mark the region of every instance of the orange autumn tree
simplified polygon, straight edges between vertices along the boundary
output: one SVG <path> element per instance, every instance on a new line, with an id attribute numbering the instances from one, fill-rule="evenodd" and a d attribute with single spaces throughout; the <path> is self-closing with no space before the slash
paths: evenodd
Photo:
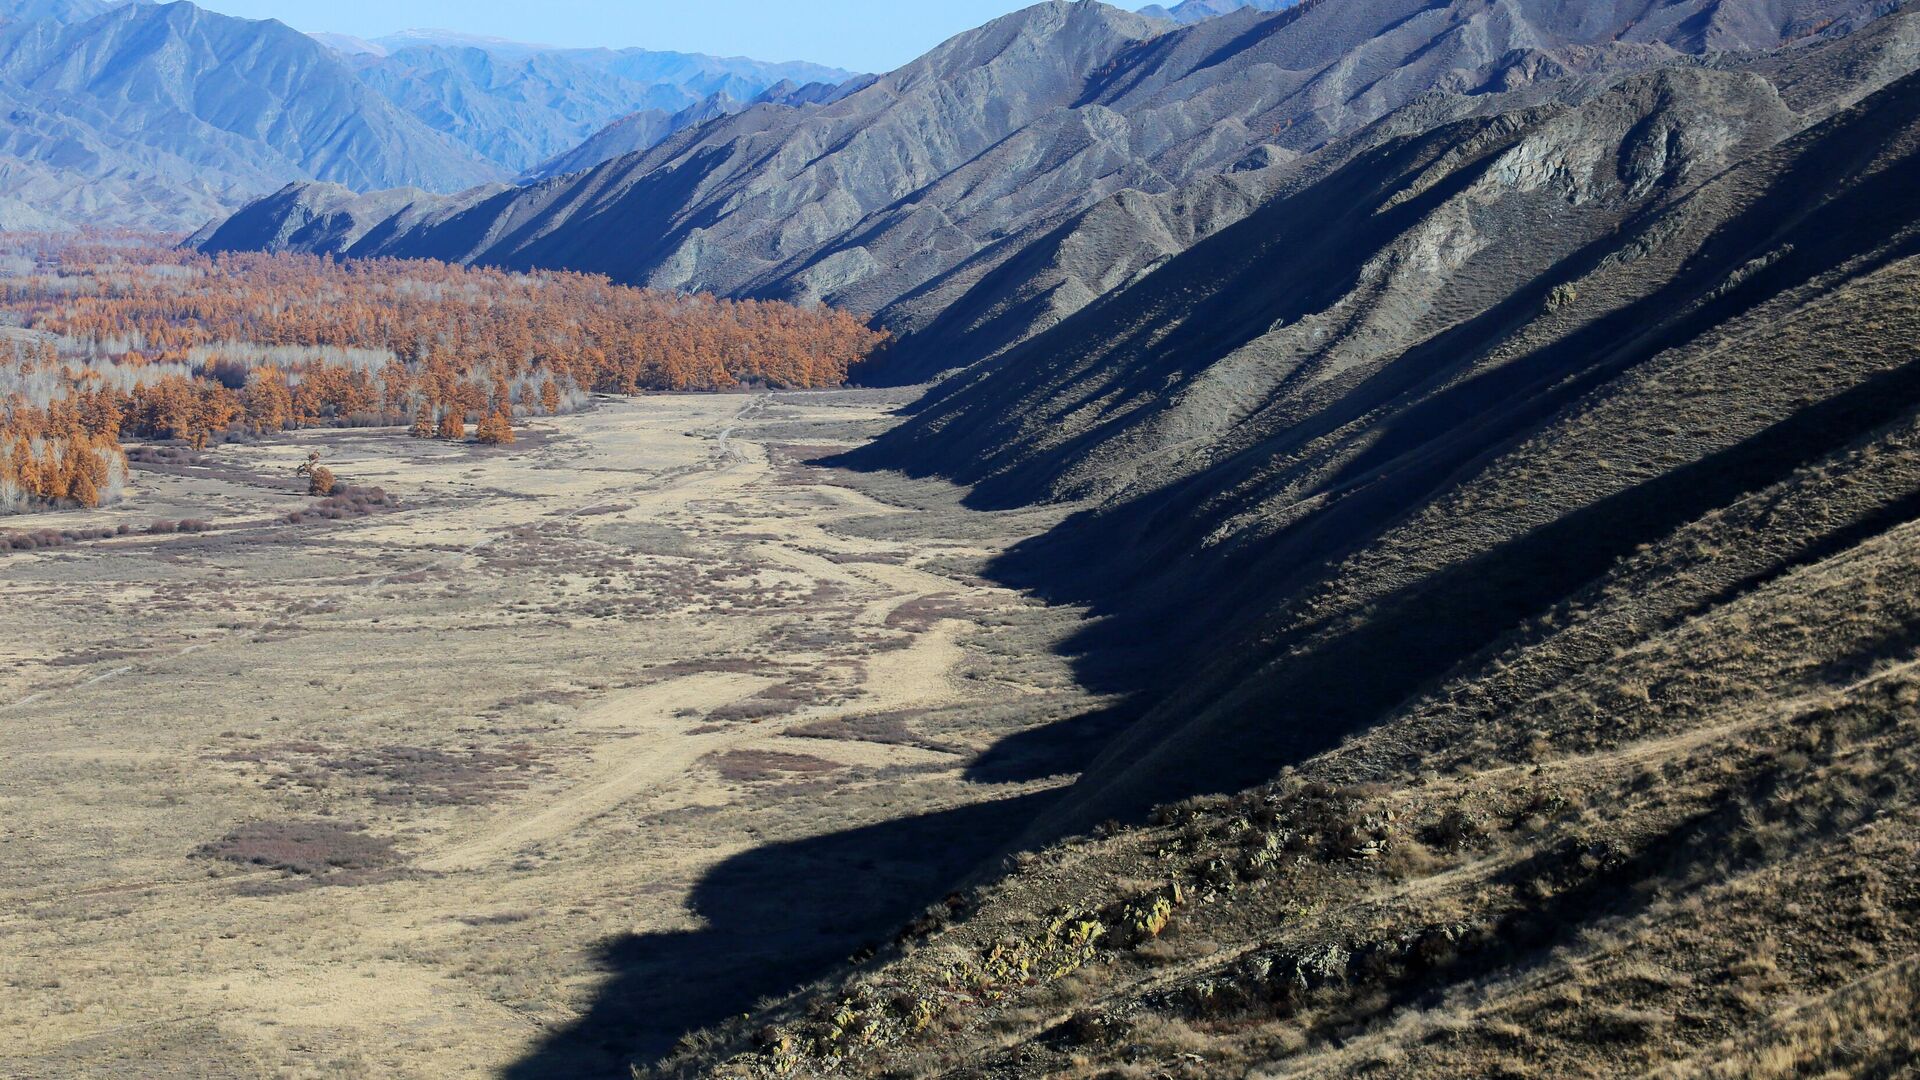
<path id="1" fill-rule="evenodd" d="M 512 445 L 515 441 L 511 420 L 504 411 L 496 411 L 481 420 L 475 431 L 476 441 L 486 445 Z"/>
<path id="2" fill-rule="evenodd" d="M 412 435 L 462 440 L 469 418 L 479 418 L 483 441 L 510 443 L 516 417 L 556 415 L 581 406 L 592 393 L 728 389 L 744 385 L 799 389 L 836 386 L 887 340 L 854 315 L 830 309 L 632 288 L 592 275 L 557 272 L 518 273 L 425 261 L 347 260 L 288 254 L 200 254 L 122 234 L 93 233 L 75 237 L 0 235 L 0 250 L 17 268 L 0 279 L 0 308 L 25 337 L 0 347 L 0 510 L 47 502 L 85 502 L 110 496 L 125 475 L 119 437 L 170 439 L 205 448 L 237 431 L 268 432 L 318 425 L 407 425 Z"/>
<path id="3" fill-rule="evenodd" d="M 41 506 L 97 506 L 125 481 L 127 466 L 113 427 L 89 428 L 86 415 L 69 401 L 56 402 L 44 410 L 27 405 L 22 397 L 15 395 L 0 400 L 0 511 L 12 511 Z"/>

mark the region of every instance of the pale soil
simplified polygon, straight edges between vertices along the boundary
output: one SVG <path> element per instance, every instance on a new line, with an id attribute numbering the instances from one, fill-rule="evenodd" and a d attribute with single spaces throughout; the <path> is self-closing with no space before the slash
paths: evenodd
<path id="1" fill-rule="evenodd" d="M 618 942 L 638 943 L 646 963 L 710 967 L 641 977 L 633 1046 L 657 1051 L 684 1023 L 786 988 L 729 943 L 726 887 L 694 896 L 716 866 L 759 868 L 758 851 L 819 851 L 811 890 L 750 945 L 786 962 L 879 932 L 838 918 L 839 888 L 856 916 L 877 892 L 943 891 L 995 838 L 928 847 L 904 870 L 863 854 L 856 829 L 1053 790 L 1065 781 L 1040 761 L 1017 782 L 975 783 L 966 766 L 1002 738 L 1091 707 L 1051 648 L 1076 618 L 940 568 L 972 563 L 1045 526 L 1045 517 L 967 513 L 943 485 L 851 476 L 796 463 L 890 423 L 883 400 L 840 395 L 656 396 L 539 423 L 518 447 L 495 451 L 411 441 L 394 431 L 308 433 L 210 452 L 204 467 L 136 472 L 136 491 L 113 509 L 0 521 L 0 529 L 202 517 L 219 528 L 200 536 L 138 536 L 0 558 L 0 1076 L 401 1076 L 588 1074 L 624 1061 L 633 1047 L 603 1046 L 604 1060 L 545 1055 L 543 1044 L 596 1008 L 621 973 L 607 959 Z M 248 822 L 349 823 L 396 845 L 390 866 L 311 878 L 195 854 Z M 345 482 L 394 492 L 402 510 L 291 526 L 293 466 L 317 446 Z M 847 722 L 890 723 L 913 738 L 848 741 Z M 721 774 L 756 750 L 778 752 L 772 772 Z"/>

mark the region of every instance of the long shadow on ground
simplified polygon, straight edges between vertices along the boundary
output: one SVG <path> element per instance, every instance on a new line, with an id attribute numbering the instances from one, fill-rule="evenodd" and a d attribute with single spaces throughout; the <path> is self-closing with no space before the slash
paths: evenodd
<path id="1" fill-rule="evenodd" d="M 513 1080 L 545 1080 L 629 1076 L 629 1064 L 652 1062 L 667 1053 L 683 1034 L 749 1011 L 758 1000 L 790 991 L 862 951 L 881 945 L 918 911 L 950 894 L 977 865 L 993 856 L 1055 796 L 1051 791 L 905 819 L 796 842 L 770 845 L 727 859 L 695 888 L 691 906 L 708 924 L 695 932 L 633 935 L 607 943 L 600 952 L 607 981 L 584 1018 L 551 1036 L 504 1074 Z"/>

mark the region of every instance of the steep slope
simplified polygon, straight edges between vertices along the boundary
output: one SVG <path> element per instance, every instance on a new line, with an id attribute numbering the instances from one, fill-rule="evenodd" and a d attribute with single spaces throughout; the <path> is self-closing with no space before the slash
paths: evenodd
<path id="1" fill-rule="evenodd" d="M 314 32 L 307 35 L 329 49 L 347 56 L 368 56 L 379 57 L 387 55 L 389 50 L 369 40 L 350 35 L 320 32 Z"/>
<path id="2" fill-rule="evenodd" d="M 675 112 L 657 108 L 638 111 L 621 117 L 564 151 L 526 170 L 522 178 L 527 181 L 536 181 L 584 171 L 611 160 L 651 148 L 678 132 L 705 122 L 742 111 L 748 105 L 723 94 L 715 94 L 702 101 Z"/>
<path id="3" fill-rule="evenodd" d="M 66 23 L 83 22 L 98 16 L 130 0 L 6 0 L 0 3 L 0 23 L 51 21 Z"/>
<path id="4" fill-rule="evenodd" d="M 570 151 L 620 117 L 658 108 L 659 120 L 623 128 L 627 142 L 606 152 L 635 150 L 797 79 L 844 81 L 849 74 L 821 66 L 633 50 L 557 49 L 440 33 L 413 33 L 379 42 L 299 34 L 276 22 L 227 18 L 184 3 L 110 3 L 105 0 L 16 0 L 0 6 L 0 99 L 11 121 L 0 137 L 0 198 L 37 211 L 32 220 L 53 226 L 124 225 L 184 231 L 231 213 L 237 206 L 299 180 L 338 184 L 363 192 L 415 187 L 423 192 L 455 192 L 514 176 Z"/>
<path id="5" fill-rule="evenodd" d="M 735 258 L 732 247 L 769 252 L 812 250 L 913 190 L 955 170 L 1047 113 L 1064 111 L 1082 94 L 1087 75 L 1159 25 L 1101 5 L 1055 3 L 1023 11 L 965 35 L 858 92 L 815 111 L 764 105 L 574 178 L 533 185 L 518 196 L 470 206 L 437 233 L 386 234 L 362 251 L 440 253 L 517 265 L 548 261 L 668 284 L 715 285 L 723 270 L 728 279 L 747 277 L 764 258 Z M 722 202 L 729 229 L 744 230 L 739 244 L 724 249 L 708 238 Z M 221 230 L 212 241 L 215 246 L 248 247 L 238 230 Z M 635 242 L 616 246 L 594 242 L 612 228 Z"/>
<path id="6" fill-rule="evenodd" d="M 837 85 L 855 77 L 855 72 L 803 61 L 766 61 L 743 57 L 725 57 L 679 52 L 629 48 L 621 49 L 564 49 L 562 55 L 576 63 L 597 68 L 645 85 L 669 85 L 681 87 L 692 101 L 721 93 L 746 101 L 768 88 L 787 80 L 799 85 L 822 83 Z"/>
<path id="7" fill-rule="evenodd" d="M 1138 692 L 1144 710 L 1025 838 L 1040 850 L 926 914 L 869 963 L 681 1046 L 666 1075 L 1006 1076 L 1906 1075 L 1920 1060 L 1920 781 L 1920 360 L 1920 16 L 1895 15 L 1852 37 L 1763 58 L 1663 66 L 1544 101 L 1423 103 L 1392 119 L 1410 129 L 1339 155 L 1193 250 L 971 376 L 871 454 L 980 477 L 997 503 L 1094 490 L 1107 498 L 997 568 L 1107 617 L 1084 637 L 1089 673 Z M 1009 451 L 971 471 L 994 423 L 1013 434 Z"/>
<path id="8" fill-rule="evenodd" d="M 1882 258 L 1899 243 L 1866 222 L 1910 222 L 1911 163 L 1899 157 L 1910 78 L 1769 151 L 1772 142 L 1896 71 L 1911 70 L 1920 31 L 1908 15 L 1771 71 L 1678 69 L 1634 77 L 1576 107 L 1556 106 L 1443 125 L 1424 137 L 1391 142 L 1274 201 L 1133 287 L 1108 298 L 954 388 L 865 457 L 979 482 L 975 497 L 993 503 L 1099 493 L 1110 505 L 1028 556 L 1038 566 L 1064 557 L 1076 574 L 1051 576 L 1052 586 L 1215 631 L 1230 610 L 1262 612 L 1235 661 L 1176 694 L 1161 722 L 1140 727 L 1146 746 L 1124 741 L 1086 783 L 1088 814 L 1205 770 L 1224 784 L 1238 775 L 1209 762 L 1230 727 L 1267 715 L 1250 700 L 1315 700 L 1326 688 L 1291 684 L 1367 663 L 1335 629 L 1399 595 L 1412 611 L 1440 611 L 1421 589 L 1467 587 L 1441 573 L 1659 473 L 1651 462 L 1702 459 L 1792 412 L 1787 403 L 1815 389 L 1782 376 L 1723 388 L 1743 403 L 1715 402 L 1612 474 L 1542 462 L 1513 474 L 1477 475 L 1588 394 L 1628 393 L 1612 447 L 1670 407 L 1637 388 L 1643 366 L 1723 364 L 1736 313 L 1777 291 L 1840 289 L 1848 260 Z M 1246 779 L 1366 715 L 1371 692 L 1330 705 L 1297 738 L 1263 738 L 1266 753 L 1240 755 Z M 1389 696 L 1423 669 L 1407 660 L 1420 626 L 1410 613 L 1397 626 L 1399 674 L 1368 685 Z M 1782 96 L 1814 67 L 1853 78 L 1823 83 L 1822 101 Z M 1807 298 L 1739 332 L 1757 349 Z M 1262 671 L 1263 659 L 1324 648 L 1335 655 Z M 1846 370 L 1815 395 L 1836 394 L 1873 371 Z M 1096 534 L 1098 557 L 1066 552 Z M 1457 618 L 1442 636 L 1455 642 L 1471 637 Z"/>
<path id="9" fill-rule="evenodd" d="M 1838 34 L 1872 12 L 1873 0 L 1682 0 L 1651 13 L 1627 1 L 1570 8 L 1528 0 L 1431 5 L 1412 0 L 1325 0 L 1273 14 L 1244 10 L 1169 33 L 1165 24 L 1094 4 L 1047 3 L 997 21 L 824 108 L 808 111 L 755 109 L 572 178 L 420 215 L 445 222 L 434 229 L 369 234 L 378 221 L 329 234 L 358 254 L 417 254 L 514 266 L 565 265 L 658 285 L 811 300 L 868 310 L 907 339 L 897 356 L 912 378 L 940 368 L 912 340 L 989 275 L 1086 209 L 1128 190 L 1163 196 L 1210 177 L 1307 154 L 1429 92 L 1485 93 L 1594 72 L 1628 70 L 1669 61 L 1676 51 L 1767 48 L 1815 33 Z M 1102 283 L 1127 277 L 1118 265 L 1078 273 L 1084 301 Z M 212 235 L 218 247 L 257 247 L 262 238 L 235 227 Z M 974 297 L 977 310 L 1007 303 L 1006 297 Z M 1046 317 L 1071 309 L 1063 294 Z M 964 351 L 945 366 L 980 358 Z"/>
<path id="10" fill-rule="evenodd" d="M 221 206 L 298 179 L 319 178 L 366 188 L 408 185 L 454 191 L 497 175 L 460 147 L 404 116 L 362 84 L 339 57 L 281 24 L 234 19 L 178 3 L 122 5 L 80 22 L 41 18 L 0 28 L 0 93 L 12 118 L 0 151 L 13 162 L 13 185 L 0 192 L 72 220 L 103 224 L 156 224 L 174 227 L 204 221 Z"/>
<path id="11" fill-rule="evenodd" d="M 760 92 L 752 101 L 741 101 L 719 92 L 674 114 L 657 109 L 645 110 L 620 118 L 576 146 L 522 174 L 522 181 L 532 182 L 584 171 L 612 160 L 656 146 L 678 132 L 761 104 L 797 108 L 829 104 L 870 85 L 871 77 L 860 77 L 836 84 L 820 82 L 798 85 L 786 78 Z"/>
<path id="12" fill-rule="evenodd" d="M 1550 94 L 1569 79 L 1668 62 L 1676 49 L 1697 53 L 1705 23 L 1731 18 L 1735 5 L 1667 5 L 1655 19 L 1641 19 L 1638 7 L 1585 5 L 1575 20 L 1561 6 L 1536 4 L 1419 6 L 1309 5 L 1248 23 L 1250 12 L 1212 20 L 1143 51 L 1135 70 L 1116 74 L 1101 101 L 1161 137 L 1190 130 L 1197 140 L 1154 149 L 1158 177 L 1193 179 L 1115 195 L 1084 217 L 1040 224 L 1006 246 L 1018 252 L 1010 261 L 992 248 L 884 312 L 890 323 L 908 332 L 884 368 L 866 373 L 870 380 L 905 384 L 975 362 L 1050 326 L 1104 292 L 1233 221 L 1253 203 L 1289 180 L 1293 163 L 1432 91 L 1472 96 L 1529 89 Z M 1830 36 L 1845 32 L 1885 4 L 1778 10 L 1757 5 L 1736 20 L 1742 34 L 1717 34 L 1712 48 L 1767 49 L 1819 29 Z M 1187 165 L 1193 153 L 1214 154 L 1225 136 L 1240 153 Z M 1214 118 L 1211 126 L 1184 128 L 1196 113 Z"/>

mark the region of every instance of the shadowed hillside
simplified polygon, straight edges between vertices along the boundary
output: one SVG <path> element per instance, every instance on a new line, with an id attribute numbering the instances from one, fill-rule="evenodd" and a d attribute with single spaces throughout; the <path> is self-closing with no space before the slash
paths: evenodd
<path id="1" fill-rule="evenodd" d="M 1672 65 L 1554 94 L 1415 107 L 1331 153 L 1229 228 L 1003 357 L 937 388 L 910 420 L 851 459 L 963 479 L 983 506 L 1088 498 L 1087 510 L 1000 560 L 996 574 L 1103 615 L 1077 642 L 1087 667 L 1143 710 L 1026 833 L 1023 855 L 911 924 L 881 957 L 684 1044 L 661 1075 L 1032 1076 L 1901 1075 L 1920 1058 L 1912 1027 L 1920 913 L 1915 518 L 1920 516 L 1920 93 L 1913 16 L 1895 15 L 1843 40 L 1730 63 Z"/>

